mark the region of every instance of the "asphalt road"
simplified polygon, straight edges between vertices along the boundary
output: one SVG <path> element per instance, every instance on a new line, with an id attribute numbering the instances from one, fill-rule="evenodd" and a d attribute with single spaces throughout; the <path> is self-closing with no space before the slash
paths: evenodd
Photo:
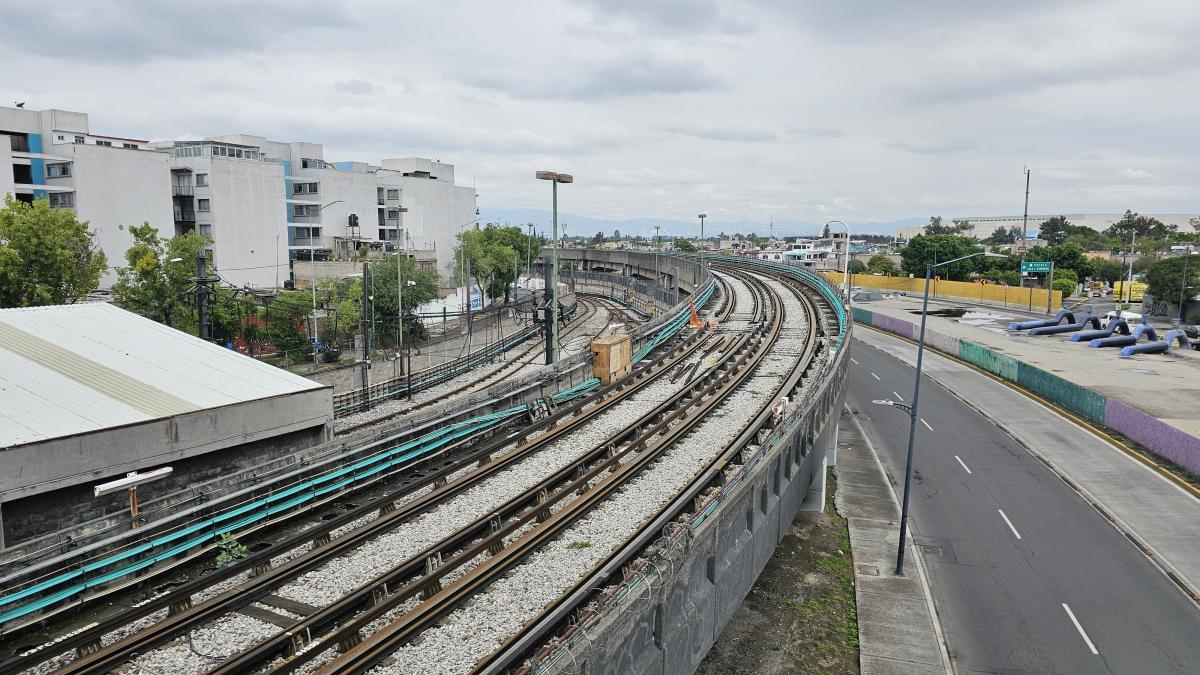
<path id="1" fill-rule="evenodd" d="M 957 673 L 1200 673 L 1200 611 L 1145 555 L 1067 485 L 1011 437 L 929 379 L 923 379 L 911 505 L 910 528 L 928 566 L 934 599 Z M 899 409 L 871 404 L 872 399 L 911 400 L 914 370 L 897 359 L 859 341 L 852 342 L 848 400 L 901 495 L 909 417 Z M 1047 413 L 1047 428 L 1061 431 L 1062 419 Z"/>

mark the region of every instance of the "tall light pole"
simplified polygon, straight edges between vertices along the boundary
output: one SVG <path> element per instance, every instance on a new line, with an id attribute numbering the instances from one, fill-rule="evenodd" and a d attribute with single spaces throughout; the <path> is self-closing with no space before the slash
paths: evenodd
<path id="1" fill-rule="evenodd" d="M 527 271 L 526 269 L 527 278 L 531 277 L 532 249 L 532 242 L 534 231 L 534 223 L 531 222 L 526 224 L 529 232 L 527 239 Z"/>
<path id="2" fill-rule="evenodd" d="M 661 283 L 659 267 L 659 259 L 660 241 L 661 243 L 660 235 L 661 225 L 656 225 L 655 228 L 656 232 L 655 243 L 655 257 L 656 275 L 655 284 L 657 285 Z"/>
<path id="3" fill-rule="evenodd" d="M 901 520 L 897 557 L 896 574 L 902 576 L 904 572 L 906 542 L 915 436 L 918 419 L 919 393 L 920 389 L 925 341 L 925 332 L 928 308 L 929 290 L 932 269 L 948 265 L 978 256 L 1004 258 L 1009 256 L 1002 254 L 986 252 L 978 252 L 943 262 L 927 265 L 918 346 L 914 387 L 911 407 L 891 401 L 873 401 L 878 404 L 899 407 L 909 412 L 910 419 Z"/>
<path id="4" fill-rule="evenodd" d="M 845 251 L 843 255 L 844 286 L 846 297 L 849 298 L 850 294 L 850 288 L 848 268 L 849 260 L 849 252 L 850 232 L 847 224 L 839 220 L 830 220 L 825 225 L 826 229 L 830 225 L 835 223 L 840 225 L 845 229 L 846 235 L 846 242 Z"/>
<path id="5" fill-rule="evenodd" d="M 704 232 L 704 225 L 707 214 L 705 213 L 701 213 L 696 216 L 700 219 L 701 251 L 701 264 L 704 265 L 705 259 L 705 252 L 706 244 Z"/>
<path id="6" fill-rule="evenodd" d="M 406 248 L 405 244 L 408 240 L 408 234 L 406 229 L 403 229 L 404 234 L 398 237 L 398 245 L 396 253 L 398 301 L 397 302 L 398 318 L 398 350 L 403 347 L 404 332 L 403 321 L 403 310 L 402 295 L 403 291 L 402 270 L 404 261 L 403 257 L 406 257 Z M 407 207 L 399 207 L 398 212 L 401 214 L 400 219 L 400 225 L 403 226 L 403 214 L 408 212 Z M 398 235 L 402 229 L 398 229 L 397 231 Z"/>
<path id="7" fill-rule="evenodd" d="M 1185 248 L 1183 269 L 1182 273 L 1180 295 L 1178 320 L 1181 326 L 1184 322 L 1185 292 L 1185 288 L 1187 280 L 1187 269 L 1189 260 L 1192 254 L 1192 244 L 1187 244 Z"/>
<path id="8" fill-rule="evenodd" d="M 549 171 L 536 171 L 535 178 L 543 180 L 548 180 L 552 182 L 552 242 L 551 281 L 552 286 L 551 295 L 550 320 L 550 340 L 546 352 L 546 364 L 552 364 L 556 361 L 558 346 L 558 319 L 559 315 L 558 300 L 558 278 L 559 274 L 558 259 L 558 252 L 557 185 L 561 183 L 568 184 L 573 182 L 573 176 Z"/>
<path id="9" fill-rule="evenodd" d="M 1022 235 L 1022 246 L 1027 240 L 1028 202 L 1029 202 L 1030 182 L 1030 175 L 1031 171 L 1027 166 L 1024 171 L 1026 179 L 1025 204 L 1024 209 Z"/>

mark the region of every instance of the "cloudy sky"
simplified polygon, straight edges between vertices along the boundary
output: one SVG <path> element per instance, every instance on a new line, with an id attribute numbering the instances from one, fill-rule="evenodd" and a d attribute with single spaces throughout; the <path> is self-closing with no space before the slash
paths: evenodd
<path id="1" fill-rule="evenodd" d="M 356 1 L 55 2 L 0 1 L 0 101 L 89 112 L 93 132 L 156 139 L 242 132 L 325 144 L 326 159 L 376 161 L 386 157 L 421 155 L 455 163 L 460 183 L 476 182 L 482 208 L 545 208 L 549 187 L 532 179 L 538 168 L 573 173 L 578 181 L 562 190 L 563 209 L 600 218 L 690 218 L 703 209 L 715 220 L 881 221 L 933 215 L 1008 215 L 1022 211 L 1024 164 L 1033 167 L 1032 212 L 1196 212 L 1199 202 L 1200 3 L 1193 1 L 1044 0 L 1032 2 L 758 0 Z"/>

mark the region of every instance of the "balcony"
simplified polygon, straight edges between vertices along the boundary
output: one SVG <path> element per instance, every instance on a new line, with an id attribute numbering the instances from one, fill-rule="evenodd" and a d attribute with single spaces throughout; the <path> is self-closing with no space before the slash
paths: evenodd
<path id="1" fill-rule="evenodd" d="M 173 196 L 194 196 L 194 187 L 191 185 L 172 185 L 172 192 Z"/>
<path id="2" fill-rule="evenodd" d="M 301 223 L 306 224 L 321 224 L 320 214 L 314 214 L 312 215 L 293 215 L 291 222 L 299 224 Z"/>
<path id="3" fill-rule="evenodd" d="M 174 220 L 178 223 L 194 223 L 196 220 L 196 216 L 194 211 L 182 210 L 174 212 Z"/>

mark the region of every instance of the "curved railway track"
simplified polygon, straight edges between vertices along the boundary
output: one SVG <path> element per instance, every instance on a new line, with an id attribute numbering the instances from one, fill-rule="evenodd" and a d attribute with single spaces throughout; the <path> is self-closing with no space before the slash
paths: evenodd
<path id="1" fill-rule="evenodd" d="M 544 338 L 539 335 L 534 337 L 532 343 L 516 355 L 481 375 L 475 376 L 471 375 L 461 376 L 465 382 L 426 401 L 412 404 L 399 410 L 336 430 L 337 435 L 349 435 L 385 423 L 394 419 L 442 402 L 449 398 L 474 393 L 485 389 L 530 365 L 545 351 Z M 607 321 L 595 334 L 601 333 L 612 324 L 612 303 L 604 302 L 599 299 L 579 299 L 580 304 L 584 305 L 585 311 L 566 325 L 560 337 L 560 342 L 582 329 L 587 322 L 603 307 L 608 311 Z M 370 409 L 357 414 L 369 416 Z"/>
<path id="2" fill-rule="evenodd" d="M 119 667 L 132 657 L 219 616 L 244 607 L 299 576 L 432 509 L 536 453 L 554 440 L 564 438 L 625 398 L 676 367 L 705 345 L 698 333 L 638 368 L 629 378 L 603 389 L 582 403 L 562 409 L 536 425 L 481 442 L 456 463 L 441 467 L 401 489 L 387 492 L 371 503 L 354 507 L 339 516 L 203 578 L 191 580 L 136 607 L 116 613 L 44 649 L 40 649 L 0 664 L 3 671 L 33 668 L 51 658 L 65 672 L 102 672 Z M 377 603 L 380 586 L 369 587 L 373 592 L 353 594 L 299 621 L 305 623 L 303 635 L 312 636 L 330 622 L 340 623 Z M 495 520 L 491 514 L 445 540 L 438 551 L 462 550 L 485 532 L 493 532 Z M 397 579 L 420 578 L 429 557 L 414 556 L 390 570 L 382 588 L 396 588 Z M 547 486 L 577 476 L 582 468 L 595 463 L 597 457 L 591 455 L 548 478 Z M 214 583 L 231 581 L 244 579 L 212 598 L 193 604 L 193 599 Z M 284 631 L 288 636 L 278 653 L 296 652 L 298 629 Z M 721 291 L 723 317 L 734 309 L 727 287 Z M 505 506 L 504 513 L 528 511 L 528 499 Z M 121 639 L 112 639 L 156 618 L 155 624 Z M 635 429 L 612 435 L 610 445 L 623 443 Z M 332 538 L 331 533 L 370 518 L 369 522 Z M 76 650 L 75 659 L 62 658 L 67 650 Z M 456 476 L 472 464 L 479 469 Z M 311 549 L 296 556 L 296 551 L 306 545 Z M 271 652 L 264 642 L 259 654 Z M 546 488 L 534 492 L 534 501 Z"/>

